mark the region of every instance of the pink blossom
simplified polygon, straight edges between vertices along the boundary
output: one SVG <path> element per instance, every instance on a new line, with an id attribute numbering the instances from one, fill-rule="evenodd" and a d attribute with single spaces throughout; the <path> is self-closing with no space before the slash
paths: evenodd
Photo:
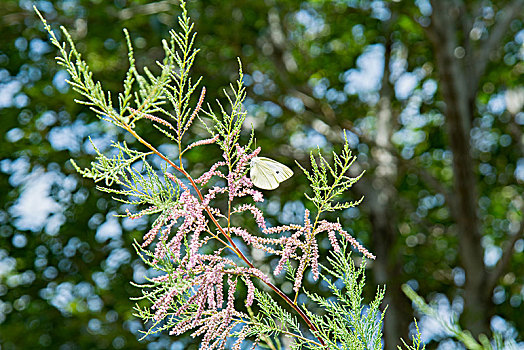
<path id="1" fill-rule="evenodd" d="M 245 304 L 249 307 L 250 306 L 253 304 L 255 288 L 252 281 L 250 279 L 246 279 L 245 281 L 247 286 L 247 296 Z"/>
<path id="2" fill-rule="evenodd" d="M 295 277 L 294 286 L 293 290 L 297 293 L 298 293 L 302 284 L 303 274 L 306 267 L 306 263 L 307 263 L 306 259 L 301 259 L 303 260 L 300 260 Z"/>
<path id="3" fill-rule="evenodd" d="M 341 223 L 332 223 L 325 220 L 320 221 L 316 232 L 319 233 L 324 231 L 328 231 L 328 236 L 332 245 L 337 252 L 340 249 L 336 240 L 335 234 L 330 231 L 336 231 L 350 243 L 354 247 L 365 256 L 371 259 L 375 259 L 375 256 L 371 253 L 364 247 L 353 237 L 349 233 L 342 229 Z"/>
<path id="4" fill-rule="evenodd" d="M 187 131 L 190 125 L 192 125 L 194 119 L 197 115 L 200 110 L 205 97 L 206 89 L 207 88 L 203 87 L 201 93 L 198 103 L 189 119 L 186 123 L 184 129 L 182 133 L 179 132 L 179 136 Z"/>
<path id="5" fill-rule="evenodd" d="M 310 262 L 313 275 L 314 280 L 318 280 L 319 276 L 319 271 L 318 264 L 319 254 L 317 241 L 313 238 L 311 242 L 311 247 L 310 258 L 311 262 Z"/>
<path id="6" fill-rule="evenodd" d="M 286 264 L 296 247 L 300 245 L 299 237 L 302 235 L 302 231 L 300 230 L 296 232 L 287 240 L 287 241 L 280 260 L 277 266 L 274 271 L 274 274 L 277 275 L 281 273 L 285 264 Z"/>
<path id="7" fill-rule="evenodd" d="M 251 190 L 251 194 L 254 201 L 257 202 L 261 202 L 265 199 L 263 199 L 263 194 L 259 191 L 255 190 Z"/>
<path id="8" fill-rule="evenodd" d="M 172 174 L 167 172 L 166 175 L 166 176 L 174 182 L 184 190 L 188 190 L 188 188 L 182 181 Z"/>
<path id="9" fill-rule="evenodd" d="M 160 219 L 159 222 L 152 227 L 144 236 L 144 241 L 141 246 L 144 247 L 146 247 L 150 245 L 156 236 L 156 235 L 160 229 L 163 223 Z"/>
<path id="10" fill-rule="evenodd" d="M 250 204 L 244 204 L 234 209 L 233 213 L 242 213 L 240 212 L 250 211 L 254 217 L 257 224 L 262 230 L 266 230 L 265 220 L 262 211 L 254 206 Z"/>
<path id="11" fill-rule="evenodd" d="M 224 166 L 227 164 L 226 163 L 222 161 L 214 164 L 210 169 L 210 170 L 201 175 L 198 179 L 195 180 L 195 183 L 202 185 L 206 185 L 209 180 L 214 176 L 219 176 L 217 177 L 225 178 L 225 176 L 218 170 L 217 170 L 219 166 Z"/>
<path id="12" fill-rule="evenodd" d="M 337 241 L 335 231 L 331 230 L 328 233 L 328 237 L 332 246 L 333 247 L 335 252 L 339 252 L 340 251 L 340 247 Z"/>
<path id="13" fill-rule="evenodd" d="M 208 192 L 204 197 L 204 199 L 202 203 L 203 206 L 209 206 L 210 201 L 214 199 L 214 197 L 215 199 L 217 194 L 226 192 L 228 190 L 222 187 L 221 187 L 216 186 L 211 189 Z"/>
<path id="14" fill-rule="evenodd" d="M 212 138 L 208 139 L 205 139 L 194 142 L 187 147 L 186 150 L 193 149 L 191 148 L 197 147 L 202 145 L 206 145 L 214 143 L 218 140 L 219 136 L 218 134 Z"/>
<path id="15" fill-rule="evenodd" d="M 175 128 L 168 122 L 163 119 L 150 114 L 145 113 L 141 111 L 128 107 L 129 110 L 134 114 L 138 114 L 148 119 L 168 127 L 173 130 L 175 130 Z"/>
<path id="16" fill-rule="evenodd" d="M 277 275 L 283 271 L 289 261 L 298 262 L 293 289 L 299 293 L 305 270 L 310 268 L 315 279 L 319 278 L 319 258 L 318 237 L 326 232 L 334 251 L 340 251 L 338 239 L 345 239 L 367 257 L 375 258 L 338 224 L 324 220 L 312 222 L 309 210 L 305 210 L 303 223 L 267 227 L 263 211 L 252 203 L 264 201 L 263 194 L 254 188 L 251 180 L 248 176 L 250 161 L 260 153 L 260 147 L 252 151 L 235 143 L 239 136 L 231 133 L 224 141 L 217 137 L 192 143 L 187 149 L 200 145 L 218 142 L 223 149 L 223 160 L 214 164 L 194 181 L 195 188 L 190 188 L 171 173 L 165 175 L 180 188 L 176 202 L 164 208 L 154 225 L 144 237 L 143 247 L 149 246 L 157 239 L 154 253 L 149 255 L 153 264 L 169 264 L 165 275 L 153 278 L 152 282 L 160 286 L 152 307 L 154 321 L 161 321 L 165 318 L 176 321 L 169 334 L 180 334 L 192 330 L 191 335 L 201 337 L 200 349 L 222 349 L 230 333 L 240 319 L 249 319 L 249 317 L 235 309 L 235 292 L 238 280 L 244 281 L 247 291 L 245 306 L 252 306 L 255 300 L 255 278 L 270 284 L 270 278 L 260 270 L 251 266 L 238 266 L 240 260 L 230 259 L 226 253 L 230 248 L 238 252 L 235 242 L 239 239 L 246 245 L 281 257 L 273 273 Z M 251 215 L 259 228 L 251 232 L 243 227 L 234 226 L 236 221 L 222 213 Z M 238 335 L 234 348 L 238 349 L 248 330 L 244 328 Z M 207 243 L 211 241 L 219 244 L 226 243 L 218 248 Z M 200 101 L 191 118 L 199 112 Z M 159 208 L 151 207 L 150 212 L 159 212 Z M 241 197 L 244 204 L 235 203 Z M 224 288 L 226 279 L 229 286 Z"/>

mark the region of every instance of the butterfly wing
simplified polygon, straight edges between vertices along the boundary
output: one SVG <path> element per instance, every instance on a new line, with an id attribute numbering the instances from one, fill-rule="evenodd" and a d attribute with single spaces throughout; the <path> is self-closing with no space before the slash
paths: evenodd
<path id="1" fill-rule="evenodd" d="M 267 190 L 271 190 L 275 189 L 279 186 L 279 182 L 276 177 L 272 174 L 271 169 L 269 169 L 258 162 L 254 162 L 251 167 L 250 172 L 250 176 L 251 180 L 256 187 Z"/>
<path id="2" fill-rule="evenodd" d="M 267 168 L 271 169 L 271 171 L 274 175 L 279 183 L 284 181 L 288 179 L 293 175 L 293 171 L 288 167 L 287 166 L 272 159 L 264 157 L 258 157 L 259 159 L 259 163 Z"/>
<path id="3" fill-rule="evenodd" d="M 291 177 L 293 174 L 292 170 L 288 167 L 272 159 L 264 157 L 257 157 L 253 159 L 250 174 L 251 180 L 253 181 L 254 185 L 260 188 L 269 190 L 276 189 L 279 185 L 279 183 L 284 181 Z"/>

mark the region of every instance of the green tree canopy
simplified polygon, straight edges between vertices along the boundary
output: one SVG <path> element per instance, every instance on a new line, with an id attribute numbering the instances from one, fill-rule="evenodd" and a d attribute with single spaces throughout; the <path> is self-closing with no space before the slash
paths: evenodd
<path id="1" fill-rule="evenodd" d="M 414 313 L 400 286 L 407 282 L 421 294 L 459 313 L 461 325 L 475 334 L 499 331 L 511 338 L 523 333 L 523 221 L 524 141 L 522 135 L 524 94 L 522 85 L 524 36 L 522 0 L 318 1 L 191 1 L 187 6 L 199 34 L 197 44 L 202 50 L 195 63 L 195 76 L 202 75 L 208 101 L 223 99 L 222 88 L 237 77 L 236 57 L 242 59 L 248 91 L 248 122 L 253 124 L 262 153 L 290 165 L 295 158 L 305 165 L 310 150 L 318 146 L 326 151 L 340 144 L 345 129 L 357 158 L 355 172 L 367 171 L 349 200 L 365 197 L 360 207 L 346 210 L 340 221 L 378 257 L 370 266 L 374 284 L 387 284 L 385 303 L 389 305 L 385 321 L 386 349 L 393 349 L 401 337 L 406 339 Z M 0 150 L 0 204 L 0 343 L 6 348 L 145 348 L 134 335 L 141 326 L 131 315 L 132 303 L 127 299 L 138 292 L 128 281 L 139 281 L 147 272 L 130 246 L 132 241 L 142 237 L 149 223 L 114 218 L 123 209 L 77 175 L 68 160 L 73 157 L 83 167 L 94 158 L 88 134 L 100 149 L 107 149 L 110 139 L 125 139 L 116 129 L 100 123 L 88 109 L 74 103 L 75 94 L 65 85 L 66 74 L 54 62 L 55 54 L 29 1 L 4 0 L 0 4 L 0 111 L 2 140 Z M 160 42 L 176 24 L 178 9 L 176 1 L 39 1 L 35 2 L 50 23 L 67 26 L 98 79 L 116 94 L 128 65 L 123 29 L 127 27 L 134 44 L 138 68 L 162 58 Z M 265 202 L 274 222 L 291 223 L 301 219 L 306 206 L 299 200 L 307 187 L 307 179 L 296 176 L 281 185 Z M 173 144 L 150 128 L 141 130 L 149 139 L 156 139 L 168 153 Z M 218 154 L 198 153 L 187 160 L 194 164 L 219 158 Z M 168 347 L 172 340 L 160 337 L 149 346 Z M 428 336 L 435 348 L 445 335 Z M 185 342 L 182 348 L 197 347 Z M 304 280 L 311 289 L 313 280 Z"/>

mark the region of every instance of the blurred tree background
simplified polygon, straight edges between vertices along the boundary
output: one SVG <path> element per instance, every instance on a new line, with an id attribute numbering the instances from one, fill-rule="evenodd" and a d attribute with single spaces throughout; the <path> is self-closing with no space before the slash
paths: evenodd
<path id="1" fill-rule="evenodd" d="M 475 334 L 498 332 L 508 339 L 524 341 L 524 242 L 523 238 L 524 126 L 524 0 L 397 0 L 309 0 L 193 0 L 187 5 L 198 35 L 196 43 L 201 49 L 193 75 L 203 77 L 208 102 L 225 97 L 221 91 L 237 76 L 236 56 L 242 59 L 248 87 L 247 111 L 263 154 L 294 167 L 295 176 L 267 195 L 263 206 L 271 220 L 287 223 L 303 220 L 305 180 L 293 163 L 295 159 L 304 164 L 310 150 L 318 146 L 327 152 L 341 143 L 342 130 L 347 130 L 358 161 L 354 172 L 367 171 L 352 192 L 353 199 L 365 197 L 360 207 L 347 210 L 339 220 L 378 257 L 370 266 L 368 288 L 386 283 L 385 348 L 393 350 L 401 337 L 407 339 L 415 312 L 399 287 L 406 282 L 423 296 L 437 303 L 442 313 L 459 313 L 461 326 Z M 133 317 L 131 297 L 139 293 L 128 281 L 143 282 L 147 272 L 130 246 L 146 232 L 149 222 L 114 218 L 122 209 L 107 196 L 96 191 L 92 183 L 81 179 L 67 160 L 74 158 L 84 167 L 94 158 L 88 135 L 102 151 L 109 148 L 111 139 L 133 142 L 110 125 L 99 122 L 93 113 L 73 101 L 76 96 L 65 83 L 67 76 L 54 62 L 55 52 L 32 8 L 35 3 L 51 24 L 67 26 L 98 79 L 109 89 L 118 93 L 128 63 L 122 28 L 128 28 L 135 46 L 138 66 L 152 65 L 163 56 L 160 41 L 175 24 L 179 11 L 177 1 L 101 0 L 58 0 L 54 1 L 2 0 L 0 4 L 0 228 L 0 343 L 3 349 L 108 349 L 197 349 L 197 345 L 188 338 L 176 343 L 165 334 L 139 343 L 136 332 L 143 326 Z M 420 324 L 429 348 L 460 348 L 424 316 Z M 220 155 L 211 151 L 186 159 L 197 175 Z M 141 124 L 141 132 L 168 153 L 173 147 L 149 125 Z M 306 287 L 324 292 L 312 279 Z M 270 267 L 275 261 L 260 261 Z"/>

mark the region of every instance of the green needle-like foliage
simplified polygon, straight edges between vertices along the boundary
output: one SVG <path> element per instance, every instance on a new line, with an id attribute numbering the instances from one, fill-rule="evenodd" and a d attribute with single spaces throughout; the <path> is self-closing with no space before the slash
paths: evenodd
<path id="1" fill-rule="evenodd" d="M 96 146 L 92 143 L 97 155 L 96 160 L 91 164 L 91 168 L 81 169 L 72 159 L 71 161 L 76 170 L 84 177 L 92 179 L 95 183 L 105 180 L 105 186 L 97 186 L 98 190 L 115 195 L 113 199 L 126 204 L 131 204 L 136 206 L 149 205 L 149 207 L 144 213 L 150 214 L 161 212 L 165 209 L 173 205 L 176 201 L 178 190 L 170 180 L 169 182 L 165 174 L 163 182 L 151 165 L 146 161 L 146 157 L 153 152 L 144 153 L 134 150 L 128 148 L 127 144 L 125 143 L 114 143 L 111 145 L 119 151 L 113 158 L 109 158 L 102 154 Z M 166 174 L 167 170 L 162 172 Z M 113 185 L 119 185 L 115 188 Z"/>
<path id="2" fill-rule="evenodd" d="M 322 280 L 328 285 L 333 297 L 325 298 L 315 293 L 306 292 L 310 299 L 319 305 L 325 311 L 325 315 L 318 315 L 307 310 L 308 316 L 310 316 L 324 339 L 329 339 L 329 349 L 336 349 L 360 350 L 369 349 L 382 349 L 382 323 L 384 314 L 379 307 L 385 293 L 385 287 L 378 288 L 374 300 L 367 304 L 363 302 L 363 288 L 365 284 L 365 259 L 358 268 L 353 261 L 345 243 L 343 243 L 339 252 L 332 252 L 328 259 L 332 268 L 323 267 L 325 274 L 321 274 Z M 316 346 L 311 349 L 322 349 Z"/>
<path id="3" fill-rule="evenodd" d="M 333 153 L 333 165 L 322 155 L 319 147 L 317 152 L 318 162 L 313 152 L 310 153 L 312 171 L 308 171 L 301 165 L 297 162 L 309 181 L 314 194 L 313 197 L 306 194 L 305 196 L 314 204 L 317 209 L 319 214 L 323 212 L 331 212 L 346 209 L 357 205 L 363 200 L 348 202 L 335 202 L 338 197 L 348 190 L 360 179 L 364 172 L 356 177 L 350 177 L 346 175 L 356 158 L 352 155 L 346 135 L 344 132 L 344 145 L 341 154 Z"/>

